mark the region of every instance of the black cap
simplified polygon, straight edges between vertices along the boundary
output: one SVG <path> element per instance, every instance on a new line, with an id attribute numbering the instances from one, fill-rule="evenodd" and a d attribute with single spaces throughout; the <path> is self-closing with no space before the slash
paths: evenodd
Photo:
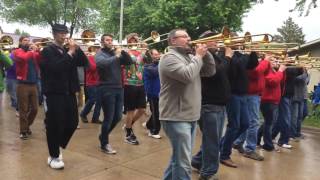
<path id="1" fill-rule="evenodd" d="M 214 32 L 210 30 L 209 30 L 207 31 L 206 31 L 199 36 L 199 38 L 204 38 L 216 35 L 217 33 Z"/>
<path id="2" fill-rule="evenodd" d="M 61 32 L 68 33 L 69 32 L 67 26 L 60 24 L 54 24 L 52 27 L 52 31 L 55 32 Z"/>

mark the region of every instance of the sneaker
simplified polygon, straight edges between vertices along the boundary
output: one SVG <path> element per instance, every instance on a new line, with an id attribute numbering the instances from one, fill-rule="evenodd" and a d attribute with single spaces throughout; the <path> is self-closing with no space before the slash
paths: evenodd
<path id="1" fill-rule="evenodd" d="M 149 132 L 148 131 L 148 136 L 156 139 L 160 139 L 162 137 L 158 134 L 155 134 L 155 135 Z"/>
<path id="2" fill-rule="evenodd" d="M 80 118 L 83 123 L 88 123 L 88 121 L 87 117 L 81 116 L 80 114 Z"/>
<path id="3" fill-rule="evenodd" d="M 191 161 L 191 164 L 192 168 L 193 168 L 199 173 L 201 169 L 201 168 L 200 164 L 196 163 L 193 161 Z"/>
<path id="4" fill-rule="evenodd" d="M 64 162 L 58 158 L 56 158 L 48 157 L 48 165 L 53 169 L 64 169 Z"/>
<path id="5" fill-rule="evenodd" d="M 287 149 L 292 149 L 292 145 L 286 144 L 281 144 L 283 145 L 278 145 L 281 147 Z"/>
<path id="6" fill-rule="evenodd" d="M 297 137 L 293 137 L 295 138 L 291 138 L 288 140 L 295 142 L 299 142 L 301 140 Z"/>
<path id="7" fill-rule="evenodd" d="M 91 123 L 100 124 L 102 124 L 102 121 L 98 120 L 92 120 Z"/>
<path id="8" fill-rule="evenodd" d="M 32 134 L 32 131 L 30 130 L 28 130 L 26 134 L 29 136 L 33 135 Z"/>
<path id="9" fill-rule="evenodd" d="M 199 180 L 218 180 L 219 179 L 217 175 L 218 174 L 216 174 L 209 176 L 205 176 L 199 175 Z"/>
<path id="10" fill-rule="evenodd" d="M 147 122 L 143 122 L 142 125 L 143 128 L 148 128 L 146 126 Z"/>
<path id="11" fill-rule="evenodd" d="M 135 145 L 139 145 L 139 143 L 135 135 L 133 133 L 131 134 L 125 138 L 125 142 L 129 144 Z"/>
<path id="12" fill-rule="evenodd" d="M 25 140 L 29 139 L 28 138 L 27 133 L 20 133 L 20 139 Z"/>
<path id="13" fill-rule="evenodd" d="M 110 144 L 105 145 L 107 146 L 101 147 L 101 151 L 107 154 L 116 154 L 117 152 L 112 148 Z"/>
<path id="14" fill-rule="evenodd" d="M 255 151 L 251 151 L 253 152 L 245 152 L 244 155 L 245 157 L 255 160 L 259 161 L 263 161 L 264 159 L 264 157 L 259 154 Z"/>
<path id="15" fill-rule="evenodd" d="M 80 125 L 78 123 L 77 128 L 78 129 L 80 129 Z"/>
<path id="16" fill-rule="evenodd" d="M 19 115 L 19 111 L 16 111 L 16 117 L 17 117 L 21 116 Z"/>
<path id="17" fill-rule="evenodd" d="M 233 144 L 232 147 L 233 148 L 237 150 L 238 150 L 239 153 L 244 154 L 245 152 L 244 147 L 243 149 L 243 144 L 237 144 L 239 145 Z"/>

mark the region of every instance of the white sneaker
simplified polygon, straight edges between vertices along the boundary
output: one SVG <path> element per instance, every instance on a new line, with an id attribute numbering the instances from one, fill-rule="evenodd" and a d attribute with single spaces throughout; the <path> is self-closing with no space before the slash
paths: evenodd
<path id="1" fill-rule="evenodd" d="M 63 160 L 62 151 L 63 150 L 60 146 L 60 150 L 59 157 L 58 158 L 62 161 Z"/>
<path id="2" fill-rule="evenodd" d="M 292 145 L 286 144 L 282 144 L 282 146 L 280 147 L 288 149 L 292 149 Z"/>
<path id="3" fill-rule="evenodd" d="M 143 128 L 148 128 L 146 126 L 147 122 L 143 122 L 142 125 Z"/>
<path id="4" fill-rule="evenodd" d="M 58 158 L 56 158 L 48 157 L 48 165 L 53 169 L 63 169 L 64 167 L 64 162 Z"/>
<path id="5" fill-rule="evenodd" d="M 107 146 L 101 148 L 101 151 L 107 154 L 115 154 L 118 152 L 112 148 L 110 144 L 105 145 Z"/>
<path id="6" fill-rule="evenodd" d="M 148 136 L 156 139 L 160 139 L 162 137 L 158 134 L 154 135 L 149 132 L 148 135 Z"/>

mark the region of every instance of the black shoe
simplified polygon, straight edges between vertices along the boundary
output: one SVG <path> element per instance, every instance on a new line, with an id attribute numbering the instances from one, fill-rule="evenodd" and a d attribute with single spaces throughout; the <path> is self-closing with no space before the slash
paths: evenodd
<path id="1" fill-rule="evenodd" d="M 87 117 L 81 116 L 80 114 L 80 118 L 83 123 L 88 123 L 88 121 Z"/>
<path id="2" fill-rule="evenodd" d="M 219 179 L 217 175 L 218 174 L 213 174 L 215 175 L 208 176 L 204 176 L 200 175 L 199 178 L 199 180 L 218 180 Z"/>
<path id="3" fill-rule="evenodd" d="M 32 134 L 32 131 L 30 130 L 28 130 L 26 134 L 29 136 L 33 135 Z"/>
<path id="4" fill-rule="evenodd" d="M 139 145 L 139 143 L 135 135 L 133 133 L 131 134 L 125 138 L 125 142 L 129 144 L 135 145 Z"/>
<path id="5" fill-rule="evenodd" d="M 191 162 L 191 166 L 199 172 L 200 172 L 201 168 L 200 164 L 194 163 L 192 160 Z"/>
<path id="6" fill-rule="evenodd" d="M 233 148 L 237 150 L 238 150 L 238 152 L 242 154 L 246 152 L 245 151 L 243 147 L 243 144 L 237 144 L 239 145 L 233 144 L 232 147 Z"/>
<path id="7" fill-rule="evenodd" d="M 20 133 L 20 139 L 25 140 L 29 139 L 28 138 L 27 133 Z"/>
<path id="8" fill-rule="evenodd" d="M 92 120 L 91 123 L 100 124 L 102 124 L 102 121 L 98 120 Z"/>

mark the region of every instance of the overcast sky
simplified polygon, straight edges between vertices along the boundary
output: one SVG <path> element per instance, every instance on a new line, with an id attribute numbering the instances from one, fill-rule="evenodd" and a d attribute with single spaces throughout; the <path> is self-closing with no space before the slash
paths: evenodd
<path id="1" fill-rule="evenodd" d="M 277 28 L 281 26 L 286 19 L 290 16 L 293 18 L 294 22 L 303 28 L 303 33 L 306 35 L 305 38 L 308 42 L 309 41 L 320 38 L 320 25 L 319 21 L 320 15 L 320 7 L 312 10 L 308 17 L 303 16 L 299 17 L 299 12 L 294 12 L 290 13 L 288 9 L 292 9 L 295 5 L 295 0 L 280 0 L 277 2 L 273 0 L 265 0 L 264 4 L 257 4 L 248 12 L 243 20 L 243 32 L 249 31 L 251 34 L 264 33 L 277 34 Z M 22 25 L 15 23 L 8 24 L 0 20 L 1 26 L 4 32 L 9 32 L 13 33 L 15 29 L 19 28 L 19 29 L 27 32 L 34 36 L 47 37 L 51 37 L 51 32 L 50 28 L 40 28 L 35 26 L 29 27 L 31 26 Z"/>

